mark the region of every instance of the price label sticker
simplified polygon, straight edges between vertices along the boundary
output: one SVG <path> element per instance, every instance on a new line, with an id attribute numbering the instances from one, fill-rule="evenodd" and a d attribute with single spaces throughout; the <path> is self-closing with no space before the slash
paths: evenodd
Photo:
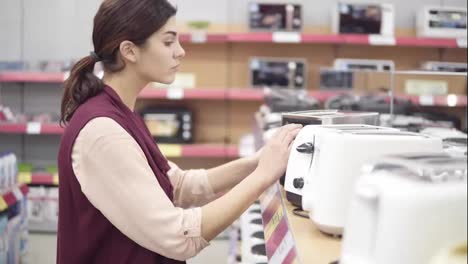
<path id="1" fill-rule="evenodd" d="M 457 43 L 458 47 L 463 48 L 467 48 L 467 38 L 459 38 L 458 40 L 457 38 Z"/>
<path id="2" fill-rule="evenodd" d="M 420 105 L 425 106 L 433 106 L 434 104 L 434 96 L 428 95 L 423 95 L 419 97 L 419 101 Z"/>
<path id="3" fill-rule="evenodd" d="M 173 144 L 160 144 L 159 147 L 162 153 L 167 157 L 181 157 L 182 155 L 182 147 L 181 145 Z"/>
<path id="4" fill-rule="evenodd" d="M 59 175 L 58 174 L 54 174 L 53 177 L 53 183 L 54 185 L 58 185 L 59 183 Z"/>
<path id="5" fill-rule="evenodd" d="M 41 123 L 39 122 L 29 122 L 27 125 L 26 129 L 26 133 L 35 135 L 40 134 L 41 130 Z"/>
<path id="6" fill-rule="evenodd" d="M 30 184 L 32 181 L 32 176 L 31 172 L 20 172 L 18 175 L 18 181 L 21 183 Z"/>
<path id="7" fill-rule="evenodd" d="M 300 43 L 302 40 L 300 33 L 296 32 L 273 32 L 272 37 L 273 42 L 278 43 Z"/>
<path id="8" fill-rule="evenodd" d="M 203 43 L 207 42 L 207 35 L 205 31 L 193 31 L 191 34 L 191 42 L 194 43 Z"/>
<path id="9" fill-rule="evenodd" d="M 185 89 L 176 87 L 172 87 L 167 89 L 167 98 L 173 100 L 180 100 L 184 98 L 184 90 Z"/>
<path id="10" fill-rule="evenodd" d="M 374 35 L 370 35 L 369 38 L 369 43 L 370 45 L 383 46 L 392 46 L 396 45 L 396 41 L 395 37 L 391 36 Z"/>

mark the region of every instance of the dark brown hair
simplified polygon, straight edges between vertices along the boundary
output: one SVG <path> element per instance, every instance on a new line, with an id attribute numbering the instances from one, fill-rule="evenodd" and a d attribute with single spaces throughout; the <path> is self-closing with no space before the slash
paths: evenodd
<path id="1" fill-rule="evenodd" d="M 99 8 L 94 18 L 93 39 L 94 51 L 88 56 L 83 58 L 72 67 L 69 78 L 64 83 L 64 93 L 61 105 L 61 124 L 69 122 L 77 108 L 87 100 L 96 95 L 104 88 L 103 81 L 93 74 L 95 63 L 101 60 L 105 72 L 116 72 L 120 71 L 125 67 L 125 63 L 120 56 L 119 49 L 120 44 L 126 40 L 133 42 L 136 46 L 143 46 L 148 38 L 155 32 L 162 28 L 170 18 L 176 14 L 177 10 L 166 0 L 105 0 Z"/>

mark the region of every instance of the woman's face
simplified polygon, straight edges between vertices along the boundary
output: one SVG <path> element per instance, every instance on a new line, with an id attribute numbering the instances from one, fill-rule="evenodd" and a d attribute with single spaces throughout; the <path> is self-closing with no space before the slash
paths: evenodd
<path id="1" fill-rule="evenodd" d="M 157 82 L 167 84 L 174 82 L 176 72 L 177 72 L 182 59 L 185 55 L 185 51 L 181 46 L 178 39 L 178 34 L 176 28 L 176 20 L 174 15 L 167 22 L 160 30 L 152 34 L 147 40 L 144 46 L 138 49 L 138 59 L 136 65 L 137 68 L 142 77 L 149 82 Z"/>

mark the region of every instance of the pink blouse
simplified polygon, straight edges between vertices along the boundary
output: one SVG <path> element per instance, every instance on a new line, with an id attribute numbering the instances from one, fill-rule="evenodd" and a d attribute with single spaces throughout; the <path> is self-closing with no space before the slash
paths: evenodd
<path id="1" fill-rule="evenodd" d="M 80 184 L 82 191 L 92 204 L 115 226 L 124 234 L 143 247 L 167 257 L 188 259 L 194 256 L 209 244 L 201 235 L 201 223 L 202 211 L 200 207 L 215 198 L 215 194 L 208 180 L 206 170 L 181 170 L 175 163 L 169 162 L 171 168 L 168 175 L 174 188 L 174 205 L 167 197 L 158 182 L 151 169 L 143 152 L 137 142 L 115 121 L 106 117 L 100 117 L 89 121 L 79 134 L 73 146 L 72 161 L 73 170 Z"/>

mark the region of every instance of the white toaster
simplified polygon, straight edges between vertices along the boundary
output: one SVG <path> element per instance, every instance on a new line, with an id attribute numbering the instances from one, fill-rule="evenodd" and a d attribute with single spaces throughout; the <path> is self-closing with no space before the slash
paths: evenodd
<path id="1" fill-rule="evenodd" d="M 358 112 L 334 110 L 309 110 L 307 111 L 303 111 L 284 113 L 282 115 L 282 123 L 283 125 L 291 123 L 301 124 L 305 126 L 310 125 L 324 125 L 347 124 L 356 124 L 377 125 L 379 122 L 379 114 L 374 112 Z M 289 174 L 290 175 L 289 179 L 284 178 L 287 199 L 293 204 L 300 207 L 302 206 L 302 188 L 293 188 L 293 182 L 297 177 L 297 169 L 293 169 L 295 167 L 299 169 L 305 168 L 302 164 L 303 162 L 301 161 L 304 156 L 301 152 L 297 152 L 288 160 L 292 162 Z M 296 139 L 296 143 L 303 141 L 306 142 L 310 136 L 306 130 L 303 130 Z M 304 138 L 303 140 L 297 139 L 297 138 Z M 299 176 L 299 180 L 303 178 Z M 284 181 L 282 178 L 280 182 Z"/>
<path id="2" fill-rule="evenodd" d="M 410 264 L 429 263 L 432 257 L 442 249 L 467 241 L 467 157 L 452 157 L 443 153 L 438 154 L 424 154 L 400 155 L 384 158 L 377 162 L 360 178 L 355 187 L 342 244 L 342 255 L 340 264 Z"/>
<path id="3" fill-rule="evenodd" d="M 334 235 L 341 235 L 345 222 L 350 199 L 352 195 L 352 188 L 361 173 L 361 166 L 370 161 L 380 156 L 405 152 L 413 153 L 418 152 L 442 152 L 442 140 L 414 133 L 404 132 L 392 128 L 364 125 L 331 125 L 329 126 L 306 126 L 300 131 L 293 144 L 287 167 L 285 186 L 287 192 L 302 195 L 302 208 L 309 212 L 310 218 L 322 232 Z"/>

